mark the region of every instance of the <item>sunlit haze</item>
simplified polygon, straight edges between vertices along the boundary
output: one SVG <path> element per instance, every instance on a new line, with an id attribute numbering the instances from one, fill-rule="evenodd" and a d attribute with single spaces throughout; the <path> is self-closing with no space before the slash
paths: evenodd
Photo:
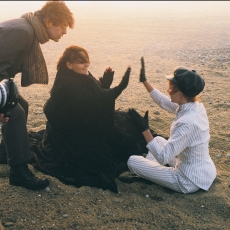
<path id="1" fill-rule="evenodd" d="M 56 43 L 52 41 L 42 45 L 49 70 L 55 69 L 58 58 L 66 47 L 72 44 L 78 45 L 86 48 L 91 56 L 91 68 L 97 75 L 97 65 L 102 63 L 102 61 L 119 71 L 123 72 L 127 65 L 132 64 L 134 74 L 135 68 L 139 72 L 139 60 L 141 55 L 146 56 L 146 62 L 153 62 L 154 56 L 166 59 L 194 60 L 195 50 L 200 49 L 208 49 L 212 50 L 222 47 L 226 48 L 229 44 L 230 18 L 229 13 L 230 5 L 230 1 L 65 1 L 67 5 L 74 15 L 75 21 L 74 29 L 68 29 L 67 35 L 63 36 L 60 42 Z M 34 12 L 42 7 L 46 1 L 0 1 L 0 21 L 21 17 L 21 15 L 27 12 Z M 139 55 L 131 55 L 134 51 Z M 209 59 L 214 58 L 210 54 Z M 189 48 L 189 56 L 187 52 Z"/>
<path id="2" fill-rule="evenodd" d="M 70 8 L 75 15 L 77 21 L 78 16 L 80 18 L 91 19 L 100 17 L 101 18 L 127 18 L 125 17 L 144 18 L 158 15 L 160 16 L 164 15 L 166 17 L 170 15 L 178 16 L 181 15 L 196 15 L 229 14 L 230 2 L 226 1 L 66 1 L 66 3 Z M 44 5 L 45 1 L 0 1 L 0 21 L 6 20 L 11 18 L 20 17 L 23 13 L 28 12 L 33 12 L 39 9 Z"/>

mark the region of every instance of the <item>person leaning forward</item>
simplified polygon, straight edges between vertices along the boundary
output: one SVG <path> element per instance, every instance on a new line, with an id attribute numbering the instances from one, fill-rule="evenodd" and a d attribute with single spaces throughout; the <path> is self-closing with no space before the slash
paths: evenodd
<path id="1" fill-rule="evenodd" d="M 74 20 L 73 15 L 63 1 L 47 1 L 41 9 L 33 13 L 25 13 L 19 18 L 6 21 L 0 23 L 0 80 L 12 78 L 21 71 L 21 86 L 26 87 L 32 84 L 48 84 L 48 74 L 46 65 L 40 45 L 52 40 L 58 42 L 63 35 L 67 33 L 67 27 L 73 28 L 74 24 Z M 26 124 L 28 112 L 28 102 L 20 95 L 19 103 L 10 111 L 10 117 L 6 117 L 0 110 L 0 121 L 2 124 L 2 144 L 4 144 L 7 155 L 7 161 L 10 167 L 9 181 L 11 185 L 21 186 L 31 190 L 43 189 L 49 185 L 49 180 L 36 177 L 30 170 L 27 164 L 30 163 L 33 157 L 30 150 L 29 142 Z"/>

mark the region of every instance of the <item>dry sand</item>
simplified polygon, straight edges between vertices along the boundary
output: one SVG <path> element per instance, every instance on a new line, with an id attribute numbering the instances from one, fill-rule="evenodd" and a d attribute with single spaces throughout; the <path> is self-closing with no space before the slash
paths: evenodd
<path id="1" fill-rule="evenodd" d="M 62 230 L 89 229 L 127 229 L 131 230 L 164 229 L 222 229 L 230 229 L 230 101 L 229 83 L 230 79 L 230 20 L 229 16 L 214 16 L 207 18 L 203 16 L 185 16 L 180 18 L 174 17 L 169 18 L 157 17 L 153 20 L 151 19 L 115 20 L 104 21 L 99 19 L 89 22 L 83 20 L 78 20 L 74 30 L 70 30 L 58 43 L 50 42 L 42 46 L 49 71 L 50 81 L 48 86 L 40 85 L 35 85 L 25 88 L 20 88 L 20 74 L 15 78 L 19 86 L 20 93 L 28 100 L 30 105 L 28 123 L 28 129 L 35 131 L 45 128 L 46 119 L 42 111 L 42 107 L 48 96 L 54 80 L 56 71 L 55 66 L 58 59 L 66 47 L 73 44 L 82 46 L 88 50 L 91 58 L 91 73 L 96 77 L 100 77 L 105 69 L 110 66 L 116 71 L 113 86 L 117 85 L 129 64 L 132 68 L 129 85 L 117 99 L 116 108 L 124 110 L 133 107 L 142 113 L 149 109 L 150 126 L 158 133 L 168 136 L 173 116 L 156 106 L 138 79 L 140 68 L 140 57 L 145 56 L 147 78 L 158 89 L 166 93 L 167 85 L 165 74 L 171 74 L 176 66 L 185 66 L 194 69 L 204 77 L 206 82 L 205 90 L 201 95 L 201 100 L 206 107 L 210 122 L 210 154 L 217 168 L 218 175 L 208 192 L 202 191 L 186 195 L 177 193 L 155 184 L 150 185 L 142 183 L 125 184 L 117 180 L 119 193 L 115 194 L 109 191 L 88 187 L 78 188 L 61 183 L 58 179 L 45 175 L 31 167 L 37 176 L 47 177 L 51 180 L 50 191 L 31 191 L 20 187 L 10 186 L 8 181 L 9 165 L 0 165 L 0 218 L 5 229 L 23 230 L 56 229 Z"/>

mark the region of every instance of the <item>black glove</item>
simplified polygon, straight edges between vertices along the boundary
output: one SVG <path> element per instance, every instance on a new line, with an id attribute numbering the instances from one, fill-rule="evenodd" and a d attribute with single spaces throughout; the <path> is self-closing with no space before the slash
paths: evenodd
<path id="1" fill-rule="evenodd" d="M 107 89 L 109 89 L 113 81 L 114 71 L 108 70 L 107 69 L 104 73 L 103 77 L 100 77 L 99 79 L 101 83 L 102 88 Z"/>
<path id="2" fill-rule="evenodd" d="M 148 112 L 150 111 L 146 111 L 144 117 L 143 117 L 134 109 L 129 109 L 128 113 L 132 121 L 141 132 L 147 131 L 145 130 L 149 129 L 148 118 Z"/>
<path id="3" fill-rule="evenodd" d="M 145 66 L 144 59 L 142 56 L 141 61 L 141 68 L 139 81 L 142 82 L 146 81 L 145 70 Z"/>
<path id="4" fill-rule="evenodd" d="M 129 80 L 131 69 L 132 68 L 128 67 L 121 81 L 118 86 L 117 85 L 114 89 L 115 93 L 115 97 L 116 99 L 127 86 L 129 81 Z"/>
<path id="5" fill-rule="evenodd" d="M 129 80 L 131 69 L 132 68 L 128 67 L 125 73 L 125 74 L 122 79 L 119 85 L 118 86 L 119 88 L 123 90 L 127 87 Z"/>

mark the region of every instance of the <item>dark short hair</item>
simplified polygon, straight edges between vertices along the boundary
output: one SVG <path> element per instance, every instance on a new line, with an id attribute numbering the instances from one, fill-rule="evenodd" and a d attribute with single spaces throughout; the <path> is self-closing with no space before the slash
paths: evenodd
<path id="1" fill-rule="evenodd" d="M 63 54 L 60 58 L 57 65 L 57 69 L 58 71 L 61 67 L 65 67 L 67 61 L 71 63 L 75 62 L 76 61 L 84 63 L 86 62 L 90 63 L 88 52 L 83 48 L 79 46 L 75 46 L 73 45 L 71 46 L 66 48 Z M 85 55 L 84 57 L 82 54 L 83 52 Z"/>
<path id="2" fill-rule="evenodd" d="M 39 10 L 35 12 L 35 14 L 43 24 L 44 25 L 45 25 L 45 21 L 46 19 L 50 19 L 52 21 L 54 26 L 60 26 L 65 25 L 71 27 L 69 28 L 73 28 L 74 24 L 74 18 L 72 13 L 66 5 L 64 1 L 47 1 L 45 5 Z"/>
<path id="3" fill-rule="evenodd" d="M 203 78 L 194 70 L 190 70 L 186 68 L 182 67 L 180 67 L 175 70 L 173 75 L 166 76 L 166 78 L 176 85 L 178 88 L 185 96 L 190 97 L 194 97 L 204 90 L 205 82 Z"/>

